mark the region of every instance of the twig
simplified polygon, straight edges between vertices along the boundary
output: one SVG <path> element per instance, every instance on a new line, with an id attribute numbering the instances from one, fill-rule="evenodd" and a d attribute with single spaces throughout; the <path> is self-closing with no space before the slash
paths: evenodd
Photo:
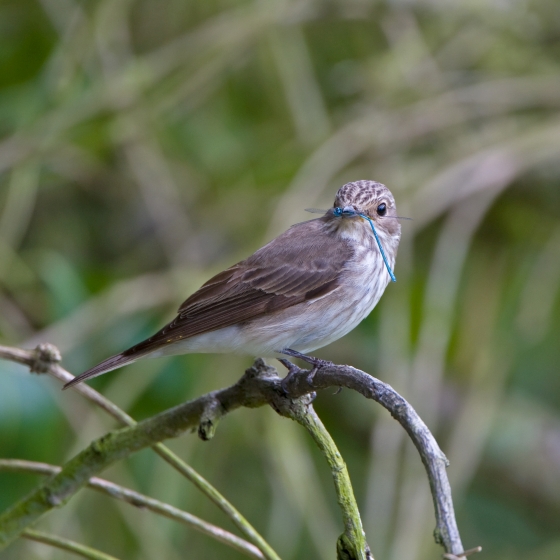
<path id="1" fill-rule="evenodd" d="M 267 542 L 240 512 L 216 489 L 209 482 L 162 443 L 157 443 L 151 447 L 169 464 L 190 481 L 224 512 L 248 539 L 262 552 L 266 560 L 280 560 L 277 554 Z M 53 344 L 39 344 L 34 350 L 24 350 L 17 348 L 0 346 L 0 358 L 16 362 L 29 367 L 32 372 L 39 373 L 47 373 L 65 384 L 75 377 L 59 365 L 61 359 L 60 352 Z M 72 388 L 125 426 L 136 426 L 136 421 L 109 400 L 86 384 L 79 384 Z"/>
<path id="2" fill-rule="evenodd" d="M 189 465 L 183 461 L 165 445 L 158 443 L 152 447 L 162 458 L 190 481 L 198 488 L 215 504 L 221 509 L 252 543 L 261 551 L 263 556 L 268 560 L 280 560 L 280 558 L 268 543 L 239 511 L 212 485 L 194 469 Z"/>
<path id="3" fill-rule="evenodd" d="M 321 421 L 310 403 L 305 405 L 302 398 L 295 402 L 293 406 L 289 408 L 291 418 L 299 423 L 307 429 L 329 464 L 333 478 L 338 501 L 342 511 L 345 532 L 337 540 L 337 559 L 374 560 L 366 541 L 358 508 L 350 480 L 346 465 L 332 438 Z M 296 403 L 301 403 L 299 407 Z"/>
<path id="4" fill-rule="evenodd" d="M 167 438 L 177 437 L 187 430 L 198 426 L 200 438 L 207 439 L 211 437 L 220 418 L 228 412 L 242 406 L 255 407 L 269 403 L 281 413 L 289 407 L 291 400 L 285 397 L 280 386 L 280 380 L 273 368 L 269 368 L 261 361 L 257 361 L 256 367 L 250 368 L 236 384 L 229 388 L 214 392 L 164 412 L 130 427 L 111 432 L 97 440 L 67 463 L 59 474 L 46 481 L 0 516 L 0 549 L 12 541 L 26 528 L 51 509 L 62 505 L 95 475 L 112 464 L 139 450 Z"/>
<path id="5" fill-rule="evenodd" d="M 92 548 L 61 537 L 56 536 L 43 532 L 30 529 L 27 529 L 22 532 L 21 536 L 24 538 L 52 546 L 64 550 L 68 551 L 91 560 L 118 560 L 117 558 Z"/>
<path id="6" fill-rule="evenodd" d="M 447 560 L 461 560 L 461 558 L 467 557 L 476 553 L 478 553 L 482 551 L 482 547 L 478 546 L 465 551 L 457 555 L 448 553 L 443 554 L 443 558 Z"/>
<path id="7" fill-rule="evenodd" d="M 138 508 L 146 509 L 184 524 L 200 532 L 210 536 L 232 547 L 254 559 L 263 560 L 264 556 L 256 546 L 219 527 L 204 521 L 197 517 L 172 506 L 134 491 L 100 478 L 93 477 L 88 480 L 88 487 L 110 496 L 124 501 Z M 0 459 L 0 470 L 19 472 L 30 472 L 38 474 L 51 475 L 57 474 L 61 471 L 61 467 L 44 463 L 24 460 L 6 459 Z"/>

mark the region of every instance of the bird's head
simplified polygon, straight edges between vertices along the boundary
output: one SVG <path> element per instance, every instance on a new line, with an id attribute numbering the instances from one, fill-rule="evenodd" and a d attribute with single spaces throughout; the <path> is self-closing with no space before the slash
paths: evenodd
<path id="1" fill-rule="evenodd" d="M 399 240 L 401 228 L 397 216 L 395 200 L 392 194 L 386 186 L 378 182 L 367 180 L 361 180 L 345 184 L 337 192 L 333 208 L 335 216 L 352 219 L 360 219 L 360 214 L 367 216 L 372 220 L 381 236 Z"/>

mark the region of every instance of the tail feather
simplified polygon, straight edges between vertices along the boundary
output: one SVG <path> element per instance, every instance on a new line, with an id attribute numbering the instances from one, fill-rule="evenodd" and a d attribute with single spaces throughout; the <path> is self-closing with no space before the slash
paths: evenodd
<path id="1" fill-rule="evenodd" d="M 119 368 L 125 365 L 134 362 L 144 354 L 127 355 L 128 350 L 124 352 L 110 357 L 100 363 L 79 375 L 64 385 L 63 390 L 67 389 L 86 380 Z"/>

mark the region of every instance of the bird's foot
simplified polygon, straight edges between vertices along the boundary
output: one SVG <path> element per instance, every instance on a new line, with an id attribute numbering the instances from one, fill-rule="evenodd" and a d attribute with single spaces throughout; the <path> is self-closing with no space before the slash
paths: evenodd
<path id="1" fill-rule="evenodd" d="M 289 396 L 290 392 L 289 390 L 289 386 L 293 378 L 301 373 L 305 371 L 300 368 L 296 365 L 286 359 L 278 359 L 288 370 L 287 375 L 282 379 L 281 384 L 281 388 L 285 396 Z M 314 391 L 311 395 L 311 400 L 315 400 L 316 394 Z M 310 382 L 309 373 L 306 378 L 308 384 L 312 384 Z"/>
<path id="2" fill-rule="evenodd" d="M 278 352 L 295 358 L 298 358 L 313 366 L 312 370 L 308 374 L 306 379 L 309 385 L 312 385 L 313 379 L 318 369 L 325 367 L 329 367 L 334 365 L 333 362 L 306 355 L 294 350 L 286 348 Z M 288 362 L 293 367 L 298 367 L 293 364 L 287 360 L 279 360 L 287 367 L 284 362 Z M 289 372 L 287 378 L 290 374 L 290 367 Z"/>
<path id="3" fill-rule="evenodd" d="M 281 384 L 281 388 L 285 396 L 289 395 L 289 391 L 288 387 L 292 379 L 302 371 L 298 366 L 286 359 L 279 359 L 280 362 L 287 368 L 288 372 L 286 376 L 282 379 Z"/>

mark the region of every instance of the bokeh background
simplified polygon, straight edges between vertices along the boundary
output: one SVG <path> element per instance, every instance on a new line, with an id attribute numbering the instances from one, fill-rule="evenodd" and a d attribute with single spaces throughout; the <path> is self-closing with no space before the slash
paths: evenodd
<path id="1" fill-rule="evenodd" d="M 485 547 L 482 558 L 556 560 L 560 557 L 560 13 L 557 0 L 381 1 L 353 0 L 188 1 L 180 0 L 0 0 L 0 337 L 3 344 L 32 348 L 40 341 L 51 341 L 62 350 L 64 366 L 75 374 L 146 336 L 172 317 L 180 302 L 213 273 L 240 260 L 289 225 L 312 217 L 303 209 L 330 206 L 337 187 L 350 180 L 373 178 L 391 187 L 405 221 L 396 270 L 398 282 L 389 286 L 379 306 L 354 332 L 316 354 L 358 367 L 394 385 L 421 413 L 451 461 L 449 472 L 464 545 Z M 239 411 L 226 418 L 209 444 L 187 435 L 169 444 L 229 497 L 269 540 L 284 560 L 332 558 L 341 523 L 327 466 L 301 428 L 266 409 Z M 416 452 L 398 425 L 378 406 L 347 390 L 336 396 L 330 391 L 319 394 L 315 406 L 347 460 L 371 546 L 377 560 L 435 560 L 442 552 L 433 543 L 434 516 L 426 478 Z M 25 458 L 61 464 L 114 424 L 77 395 L 61 392 L 57 383 L 5 362 L 0 364 L 0 452 L 3 457 Z M 83 490 L 68 506 L 47 516 L 37 527 L 89 544 L 124 559 L 241 558 L 238 553 L 180 526 Z M 203 393 L 233 383 L 252 360 L 212 354 L 143 361 L 90 383 L 139 419 Z M 151 452 L 146 450 L 103 475 L 233 529 L 216 508 Z M 0 508 L 5 508 L 39 482 L 37 476 L 0 473 Z M 67 559 L 68 554 L 21 540 L 0 554 L 1 559 Z"/>

